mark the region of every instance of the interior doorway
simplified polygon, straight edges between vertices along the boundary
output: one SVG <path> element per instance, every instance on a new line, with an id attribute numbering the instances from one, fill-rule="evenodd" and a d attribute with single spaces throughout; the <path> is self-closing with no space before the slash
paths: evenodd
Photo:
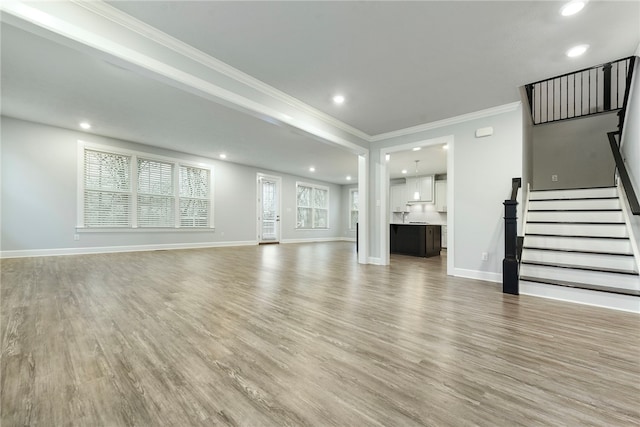
<path id="1" fill-rule="evenodd" d="M 454 214 L 453 192 L 454 186 L 453 153 L 454 143 L 453 136 L 450 135 L 418 142 L 383 148 L 380 154 L 380 195 L 379 216 L 382 220 L 380 224 L 381 259 L 379 264 L 386 265 L 390 263 L 390 223 L 398 221 L 398 217 L 394 218 L 393 207 L 394 203 L 391 199 L 390 189 L 391 185 L 390 160 L 404 153 L 410 153 L 410 160 L 414 161 L 413 171 L 407 166 L 407 176 L 414 175 L 409 196 L 405 195 L 405 200 L 415 193 L 422 193 L 421 188 L 417 186 L 417 167 L 422 161 L 416 164 L 415 160 L 419 158 L 416 152 L 431 147 L 441 150 L 446 146 L 446 167 L 444 171 L 444 179 L 447 184 L 439 183 L 444 185 L 444 194 L 446 194 L 446 205 L 443 210 L 434 209 L 435 201 L 435 184 L 438 173 L 433 174 L 433 185 L 434 197 L 430 203 L 430 210 L 445 211 L 439 214 L 443 219 L 444 228 L 446 232 L 446 242 L 440 246 L 446 247 L 447 274 L 452 275 L 454 267 Z M 417 220 L 421 223 L 432 223 L 430 218 L 423 218 L 425 211 Z M 401 223 L 407 220 L 411 222 L 411 218 L 405 217 L 403 211 Z M 422 169 L 423 173 L 433 173 Z"/>
<path id="2" fill-rule="evenodd" d="M 279 243 L 281 234 L 281 223 L 280 219 L 281 209 L 281 177 L 268 175 L 261 173 L 257 173 L 257 185 L 258 189 L 257 194 L 258 244 Z"/>

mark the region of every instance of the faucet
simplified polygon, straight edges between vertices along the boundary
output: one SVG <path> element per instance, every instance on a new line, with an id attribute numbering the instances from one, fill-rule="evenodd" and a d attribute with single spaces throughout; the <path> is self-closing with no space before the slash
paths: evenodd
<path id="1" fill-rule="evenodd" d="M 409 212 L 402 212 L 402 221 L 403 225 L 405 223 L 406 215 L 408 215 Z"/>

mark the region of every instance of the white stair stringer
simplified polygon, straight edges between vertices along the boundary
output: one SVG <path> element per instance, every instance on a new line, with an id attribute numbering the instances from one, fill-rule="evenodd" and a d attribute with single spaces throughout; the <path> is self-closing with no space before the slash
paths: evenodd
<path id="1" fill-rule="evenodd" d="M 586 189 L 531 191 L 526 215 L 525 234 L 520 269 L 521 292 L 554 298 L 572 300 L 571 295 L 576 296 L 575 302 L 599 305 L 597 295 L 604 301 L 625 301 L 619 307 L 614 304 L 611 308 L 627 309 L 640 311 L 640 277 L 617 189 L 613 187 Z"/>

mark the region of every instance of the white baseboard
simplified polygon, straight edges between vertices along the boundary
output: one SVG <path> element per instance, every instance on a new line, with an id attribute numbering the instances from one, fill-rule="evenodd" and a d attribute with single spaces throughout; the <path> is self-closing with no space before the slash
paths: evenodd
<path id="1" fill-rule="evenodd" d="M 640 313 L 640 297 L 635 296 L 595 291 L 584 289 L 565 287 L 538 283 L 520 281 L 520 294 L 525 295 L 545 298 L 562 301 L 606 308 L 635 313 Z"/>
<path id="2" fill-rule="evenodd" d="M 377 257 L 369 257 L 367 261 L 368 261 L 368 264 L 379 265 L 384 265 L 382 262 L 381 258 Z"/>
<path id="3" fill-rule="evenodd" d="M 80 248 L 68 248 L 48 249 L 26 250 L 4 251 L 0 251 L 0 258 L 4 259 L 11 258 L 75 255 L 108 253 L 129 252 L 164 250 L 173 250 L 207 248 L 257 245 L 258 241 L 229 241 L 227 242 L 213 242 L 174 244 L 138 245 L 126 246 L 92 247 Z"/>
<path id="4" fill-rule="evenodd" d="M 453 276 L 473 279 L 485 281 L 498 283 L 502 283 L 502 273 L 497 273 L 456 268 L 454 267 Z"/>
<path id="5" fill-rule="evenodd" d="M 341 237 L 319 237 L 317 238 L 312 238 L 290 239 L 280 239 L 280 243 L 284 244 L 301 243 L 309 243 L 324 242 L 347 241 L 352 241 L 347 238 Z M 355 238 L 353 241 L 355 242 Z"/>
<path id="6" fill-rule="evenodd" d="M 340 238 L 340 241 L 353 242 L 355 243 L 357 240 L 356 238 L 350 237 L 344 237 Z"/>

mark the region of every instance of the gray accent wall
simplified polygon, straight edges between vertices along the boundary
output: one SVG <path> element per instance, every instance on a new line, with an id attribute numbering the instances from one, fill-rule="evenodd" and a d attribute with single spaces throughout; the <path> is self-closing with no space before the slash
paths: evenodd
<path id="1" fill-rule="evenodd" d="M 617 114 L 614 112 L 582 118 L 534 126 L 532 134 L 533 140 L 533 190 L 539 190 L 613 186 L 615 165 L 610 149 L 606 132 L 617 130 Z M 558 182 L 552 182 L 552 175 L 558 175 Z"/>
<path id="2" fill-rule="evenodd" d="M 1 140 L 1 249 L 3 253 L 19 251 L 35 255 L 84 248 L 108 248 L 124 250 L 128 247 L 149 245 L 170 247 L 245 244 L 257 242 L 256 175 L 259 172 L 282 177 L 282 241 L 342 239 L 346 215 L 342 200 L 343 186 L 236 164 L 94 135 L 6 117 L 2 117 Z M 156 231 L 129 230 L 120 232 L 76 231 L 77 217 L 77 160 L 78 140 L 180 159 L 188 161 L 212 164 L 214 168 L 214 230 L 178 230 Z M 330 228 L 326 230 L 296 230 L 296 181 L 316 183 L 330 188 Z M 79 234 L 79 240 L 74 240 L 74 234 Z"/>

